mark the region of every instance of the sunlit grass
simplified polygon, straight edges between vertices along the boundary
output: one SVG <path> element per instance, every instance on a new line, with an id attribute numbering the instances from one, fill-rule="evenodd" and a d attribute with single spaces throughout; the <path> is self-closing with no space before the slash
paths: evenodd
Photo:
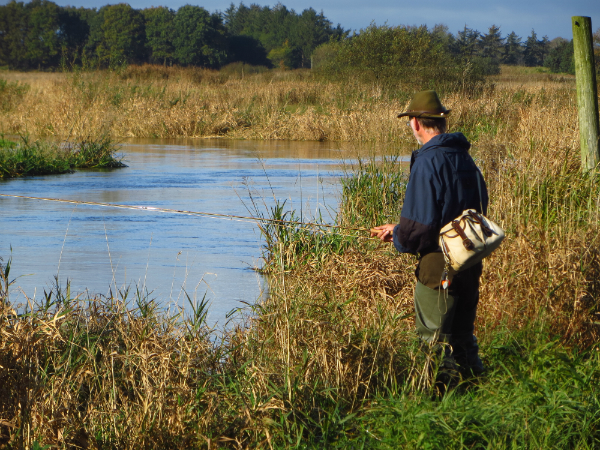
<path id="1" fill-rule="evenodd" d="M 6 140 L 0 140 L 0 178 L 10 178 L 39 175 L 61 174 L 71 172 L 77 168 L 110 168 L 125 167 L 116 154 L 117 148 L 109 138 L 103 138 L 95 140 L 85 140 L 75 143 L 58 144 L 54 142 L 37 140 L 32 142 L 26 137 L 18 141 Z"/>
<path id="2" fill-rule="evenodd" d="M 55 289 L 23 314 L 10 304 L 10 263 L 3 254 L 0 326 L 0 444 L 18 448 L 47 445 L 100 448 L 567 448 L 591 449 L 600 446 L 599 392 L 600 288 L 600 178 L 581 172 L 575 96 L 570 82 L 538 79 L 530 85 L 525 81 L 536 73 L 515 73 L 521 84 L 490 86 L 472 99 L 459 92 L 443 99 L 452 110 L 450 131 L 462 131 L 474 142 L 473 155 L 484 173 L 490 193 L 489 216 L 506 230 L 507 236 L 501 247 L 485 261 L 476 331 L 487 373 L 478 379 L 466 380 L 443 397 L 435 396 L 429 362 L 413 332 L 414 259 L 355 230 L 269 224 L 263 226 L 270 295 L 264 302 L 250 306 L 235 326 L 221 334 L 205 325 L 206 303 L 190 299 L 192 315 L 168 315 L 144 292 L 115 292 L 106 299 L 73 299 L 67 289 Z M 60 134 L 62 130 L 107 129 L 115 135 L 205 136 L 216 133 L 224 136 L 305 139 L 331 139 L 394 145 L 413 142 L 407 127 L 393 114 L 405 107 L 399 93 L 393 95 L 373 86 L 318 85 L 307 72 L 258 73 L 244 78 L 205 71 L 146 67 L 123 73 L 52 74 L 54 86 L 37 73 L 24 80 L 47 99 L 36 113 L 27 92 L 22 100 L 31 110 L 12 108 L 4 124 Z M 401 158 L 361 158 L 343 175 L 339 213 L 334 222 L 345 227 L 366 227 L 399 220 L 408 166 Z M 257 215 L 278 220 L 307 220 L 281 202 Z M 60 106 L 67 115 L 61 119 L 47 114 Z"/>

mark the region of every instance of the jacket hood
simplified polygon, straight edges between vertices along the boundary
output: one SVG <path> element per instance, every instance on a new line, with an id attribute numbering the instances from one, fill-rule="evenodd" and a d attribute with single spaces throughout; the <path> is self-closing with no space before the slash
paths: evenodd
<path id="1" fill-rule="evenodd" d="M 437 147 L 446 147 L 459 148 L 468 151 L 471 145 L 466 138 L 461 132 L 457 132 L 453 133 L 446 133 L 440 134 L 435 136 L 422 147 L 421 151 L 432 148 Z"/>

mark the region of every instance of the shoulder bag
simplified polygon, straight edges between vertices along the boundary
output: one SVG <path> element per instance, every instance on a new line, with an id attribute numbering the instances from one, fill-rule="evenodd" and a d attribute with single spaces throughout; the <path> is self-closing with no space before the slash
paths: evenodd
<path id="1" fill-rule="evenodd" d="M 473 209 L 468 209 L 441 229 L 439 237 L 439 243 L 447 264 L 458 272 L 474 265 L 492 253 L 501 243 L 505 236 L 503 229 L 480 213 Z M 478 186 L 480 201 L 482 201 L 479 170 L 478 173 Z"/>

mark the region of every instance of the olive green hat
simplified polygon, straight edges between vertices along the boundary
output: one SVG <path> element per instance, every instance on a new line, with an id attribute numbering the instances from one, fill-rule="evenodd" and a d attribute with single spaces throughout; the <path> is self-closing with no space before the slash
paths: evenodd
<path id="1" fill-rule="evenodd" d="M 431 90 L 416 93 L 408 107 L 407 111 L 398 115 L 399 118 L 404 116 L 424 118 L 443 118 L 450 114 L 451 110 L 447 109 L 442 105 L 436 92 Z"/>

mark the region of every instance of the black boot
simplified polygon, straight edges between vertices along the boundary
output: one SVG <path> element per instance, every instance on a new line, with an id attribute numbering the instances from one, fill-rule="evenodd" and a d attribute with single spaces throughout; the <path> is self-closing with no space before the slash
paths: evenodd
<path id="1" fill-rule="evenodd" d="M 464 338 L 453 338 L 452 341 L 453 352 L 454 358 L 459 367 L 461 374 L 466 378 L 480 375 L 486 370 L 478 354 L 479 350 L 476 337 L 472 335 Z"/>

